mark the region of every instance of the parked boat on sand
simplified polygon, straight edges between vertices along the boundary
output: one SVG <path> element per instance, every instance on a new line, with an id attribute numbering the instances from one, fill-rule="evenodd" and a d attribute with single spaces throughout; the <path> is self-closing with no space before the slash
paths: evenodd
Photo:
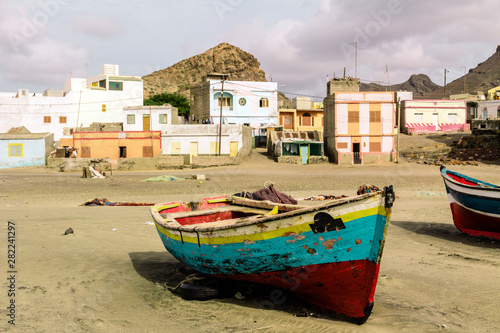
<path id="1" fill-rule="evenodd" d="M 300 298 L 356 323 L 361 324 L 367 320 L 371 313 L 385 239 L 395 196 L 391 185 L 383 190 L 326 202 L 313 206 L 305 206 L 259 201 L 233 196 L 210 198 L 197 202 L 173 202 L 155 205 L 151 209 L 158 233 L 165 247 L 174 257 L 200 272 L 216 277 L 265 284 L 291 291 Z"/>
<path id="2" fill-rule="evenodd" d="M 451 171 L 442 166 L 440 170 L 444 181 L 449 200 L 455 226 L 461 231 L 473 236 L 482 236 L 495 239 L 500 240 L 500 187 L 496 185 L 472 178 L 456 172 Z"/>

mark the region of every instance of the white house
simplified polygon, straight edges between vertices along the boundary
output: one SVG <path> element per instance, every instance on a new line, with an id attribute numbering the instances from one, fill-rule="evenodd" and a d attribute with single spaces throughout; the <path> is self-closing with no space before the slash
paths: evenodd
<path id="1" fill-rule="evenodd" d="M 500 118 L 500 100 L 491 100 L 487 101 L 478 101 L 477 114 L 475 118 L 476 119 L 493 119 Z"/>
<path id="2" fill-rule="evenodd" d="M 68 78 L 62 90 L 47 90 L 43 93 L 31 93 L 26 89 L 20 89 L 15 93 L 4 92 L 0 93 L 0 132 L 4 132 L 13 127 L 25 126 L 31 132 L 43 133 L 45 132 L 54 133 L 54 140 L 58 141 L 63 135 L 65 129 L 90 126 L 92 122 L 123 122 L 123 108 L 127 106 L 143 105 L 143 82 L 140 77 L 119 75 L 118 65 L 103 65 L 101 74 L 86 78 Z"/>
<path id="3" fill-rule="evenodd" d="M 164 127 L 168 125 L 179 124 L 178 109 L 169 104 L 165 104 L 160 106 L 141 106 L 123 107 L 123 131 L 164 131 Z"/>
<path id="4" fill-rule="evenodd" d="M 222 122 L 226 124 L 244 124 L 253 127 L 261 127 L 277 124 L 278 108 L 278 96 L 277 92 L 278 84 L 275 82 L 259 82 L 247 81 L 207 80 L 191 88 L 191 115 L 190 122 L 198 124 L 207 123 L 216 124 L 220 122 L 222 112 Z"/>
<path id="5" fill-rule="evenodd" d="M 181 155 L 185 156 L 187 162 L 192 160 L 194 156 L 218 156 L 219 152 L 219 139 L 221 143 L 220 148 L 221 155 L 236 157 L 240 155 L 248 155 L 252 147 L 251 140 L 251 129 L 241 124 L 222 124 L 222 135 L 219 135 L 219 125 L 210 124 L 202 125 L 187 124 L 185 125 L 167 125 L 162 128 L 162 150 L 164 155 Z"/>
<path id="6" fill-rule="evenodd" d="M 408 134 L 431 133 L 440 131 L 444 132 L 451 131 L 462 131 L 470 129 L 467 123 L 467 106 L 465 100 L 406 100 L 401 114 L 401 124 L 402 130 Z"/>

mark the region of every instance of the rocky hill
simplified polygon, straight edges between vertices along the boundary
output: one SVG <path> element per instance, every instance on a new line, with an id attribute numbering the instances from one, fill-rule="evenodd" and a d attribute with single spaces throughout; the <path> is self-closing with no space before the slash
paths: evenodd
<path id="1" fill-rule="evenodd" d="M 445 90 L 443 87 L 432 82 L 428 76 L 423 74 L 412 75 L 409 80 L 403 83 L 391 85 L 389 88 L 383 85 L 372 83 L 369 84 L 361 83 L 360 90 L 365 91 L 383 91 L 387 90 L 396 91 L 401 90 L 412 91 L 414 99 L 442 99 L 445 93 L 447 97 L 454 94 L 461 94 L 465 91 L 470 93 L 481 91 L 485 93 L 492 88 L 500 85 L 500 46 L 498 46 L 495 53 L 485 61 L 479 64 L 476 68 L 470 69 L 468 73 L 448 83 Z"/>
<path id="2" fill-rule="evenodd" d="M 500 85 L 500 46 L 497 46 L 496 52 L 485 61 L 479 64 L 474 68 L 469 70 L 467 74 L 446 84 L 446 96 L 457 94 L 463 94 L 465 89 L 468 92 L 478 92 L 480 91 L 485 93 L 490 89 Z M 444 89 L 441 86 L 441 89 L 430 93 L 424 94 L 424 98 L 443 98 Z"/>
<path id="3" fill-rule="evenodd" d="M 422 74 L 415 75 L 414 73 L 407 81 L 403 83 L 391 85 L 390 87 L 373 83 L 368 84 L 362 83 L 360 85 L 360 91 L 383 91 L 387 90 L 396 91 L 409 91 L 413 92 L 413 98 L 417 99 L 422 97 L 426 94 L 437 90 L 438 89 L 443 88 L 438 85 L 432 82 L 430 78 L 426 75 Z"/>
<path id="4" fill-rule="evenodd" d="M 205 52 L 181 61 L 168 68 L 154 72 L 143 77 L 144 85 L 144 98 L 164 92 L 169 93 L 173 93 L 178 92 L 189 98 L 189 87 L 202 81 L 202 77 L 210 72 L 225 73 L 229 74 L 229 80 L 250 81 L 266 81 L 266 76 L 264 71 L 260 67 L 260 63 L 253 55 L 227 43 L 222 43 Z"/>

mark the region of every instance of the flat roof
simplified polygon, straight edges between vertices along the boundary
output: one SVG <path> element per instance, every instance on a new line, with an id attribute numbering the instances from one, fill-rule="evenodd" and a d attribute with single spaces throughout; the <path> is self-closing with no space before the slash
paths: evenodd
<path id="1" fill-rule="evenodd" d="M 0 133 L 0 139 L 8 140 L 25 139 L 25 140 L 42 139 L 53 134 L 48 132 L 46 133 L 28 133 L 24 134 L 10 133 Z"/>

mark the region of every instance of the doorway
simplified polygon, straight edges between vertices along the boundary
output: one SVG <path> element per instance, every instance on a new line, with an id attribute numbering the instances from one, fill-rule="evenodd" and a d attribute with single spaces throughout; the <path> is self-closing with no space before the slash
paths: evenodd
<path id="1" fill-rule="evenodd" d="M 438 128 L 438 121 L 439 117 L 437 113 L 433 113 L 433 126 L 435 126 L 435 129 L 437 132 Z"/>
<path id="2" fill-rule="evenodd" d="M 124 146 L 120 146 L 119 149 L 119 158 L 126 158 L 127 156 L 127 148 Z"/>
<path id="3" fill-rule="evenodd" d="M 361 164 L 360 146 L 360 143 L 353 143 L 353 159 L 354 164 Z"/>
<path id="4" fill-rule="evenodd" d="M 193 156 L 198 156 L 198 142 L 190 142 L 190 164 L 194 163 L 193 162 Z"/>
<path id="5" fill-rule="evenodd" d="M 305 164 L 309 164 L 309 146 L 300 146 L 300 152 L 301 160 L 303 165 Z"/>
<path id="6" fill-rule="evenodd" d="M 148 114 L 144 114 L 143 117 L 143 131 L 150 131 L 150 115 Z"/>

